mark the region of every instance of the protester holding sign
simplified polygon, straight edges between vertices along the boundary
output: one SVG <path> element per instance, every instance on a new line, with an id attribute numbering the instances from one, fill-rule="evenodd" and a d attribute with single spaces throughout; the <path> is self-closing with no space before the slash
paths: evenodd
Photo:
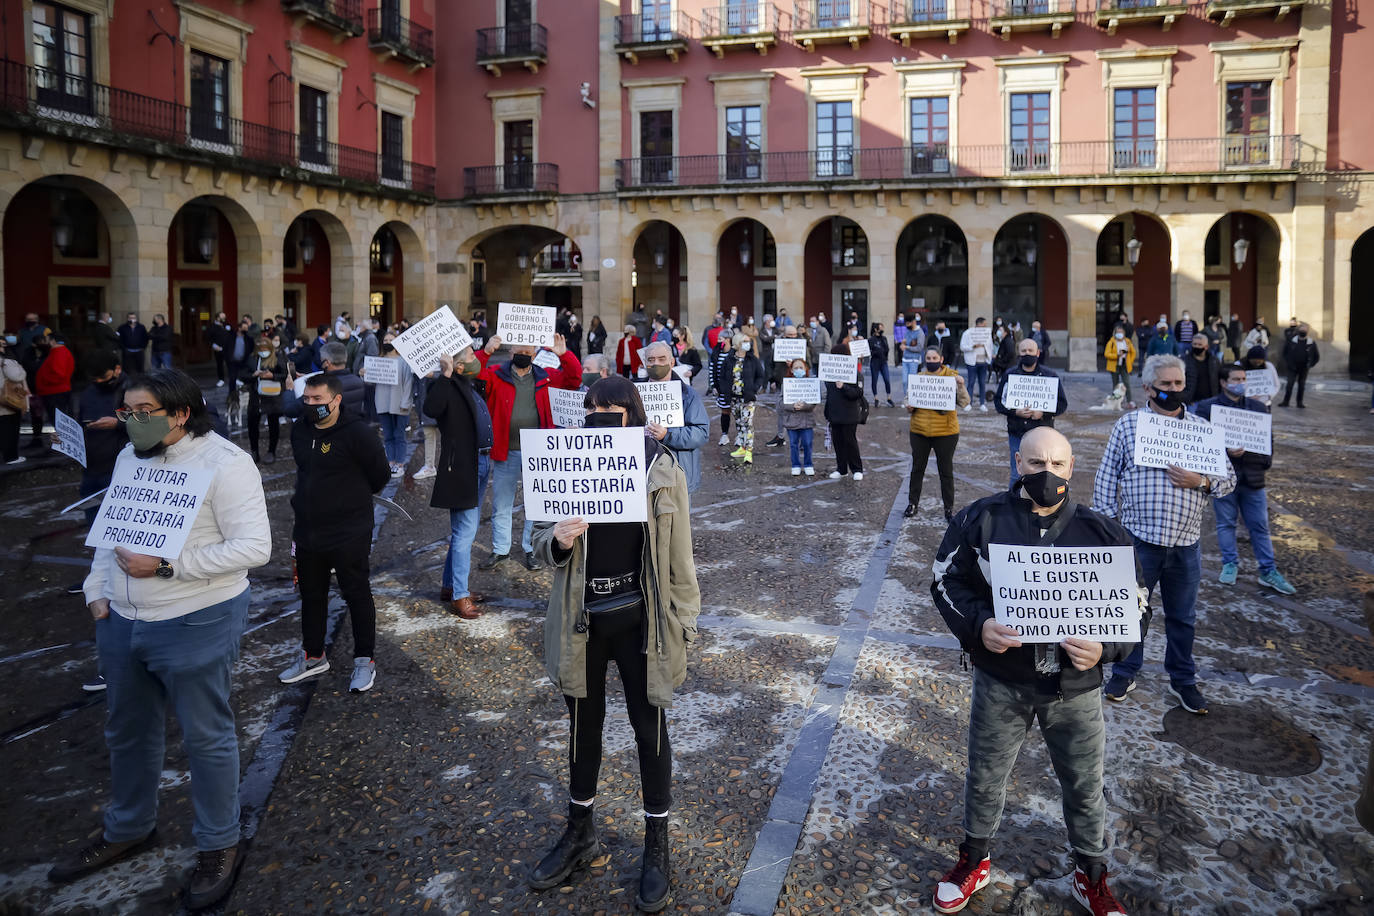
<path id="1" fill-rule="evenodd" d="M 976 317 L 974 327 L 967 328 L 961 336 L 960 345 L 967 374 L 967 385 L 971 396 L 976 385 L 978 391 L 977 402 L 981 411 L 986 411 L 985 395 L 992 354 L 992 340 L 991 331 L 987 326 L 985 317 Z M 963 409 L 970 410 L 972 403 Z"/>
<path id="2" fill-rule="evenodd" d="M 688 382 L 672 377 L 674 359 L 670 345 L 655 341 L 646 347 L 643 354 L 646 370 L 651 380 L 676 384 L 681 390 L 683 421 L 682 426 L 670 427 L 650 422 L 646 427 L 648 434 L 673 450 L 686 476 L 689 493 L 695 493 L 701 483 L 700 450 L 708 441 L 710 420 L 701 399 Z"/>
<path id="3" fill-rule="evenodd" d="M 394 343 L 395 335 L 388 333 L 381 344 L 380 355 L 367 360 L 375 366 L 380 363 L 392 363 L 395 370 L 387 376 L 395 381 L 385 382 L 364 376 L 366 382 L 372 383 L 374 391 L 374 412 L 381 425 L 386 456 L 392 478 L 404 475 L 406 454 L 405 432 L 409 422 L 413 399 L 415 377 L 408 364 L 398 353 Z"/>
<path id="4" fill-rule="evenodd" d="M 828 476 L 832 479 L 840 479 L 852 473 L 855 481 L 863 480 L 863 465 L 857 438 L 857 428 L 865 419 L 866 408 L 863 402 L 863 384 L 855 366 L 850 382 L 825 381 L 826 393 L 824 415 L 829 424 L 836 460 L 836 469 Z M 843 341 L 832 347 L 832 354 L 850 359 L 847 343 Z"/>
<path id="5" fill-rule="evenodd" d="M 493 427 L 492 462 L 493 509 L 492 516 L 492 554 L 477 567 L 482 570 L 493 569 L 508 558 L 511 546 L 511 529 L 515 492 L 521 477 L 520 430 L 554 427 L 547 388 L 552 387 L 574 390 L 580 386 L 582 368 L 580 362 L 569 352 L 561 335 L 554 334 L 553 350 L 562 363 L 559 369 L 544 369 L 533 365 L 534 345 L 513 346 L 510 363 L 491 365 L 489 359 L 504 343 L 499 335 L 492 336 L 477 357 L 483 368 L 478 377 L 484 385 Z M 522 535 L 525 568 L 532 570 L 542 568 L 535 557 L 531 540 L 532 524 L 527 518 Z"/>
<path id="6" fill-rule="evenodd" d="M 790 378 L 785 379 L 780 396 L 779 415 L 788 435 L 792 476 L 800 476 L 803 472 L 808 476 L 815 476 L 812 454 L 815 422 L 814 411 L 820 399 L 818 380 L 812 380 L 817 389 L 815 400 L 804 400 L 786 397 L 790 393 L 789 384 L 795 380 L 808 380 L 808 362 L 804 357 L 792 360 L 789 369 Z"/>
<path id="7" fill-rule="evenodd" d="M 86 355 L 84 362 L 91 383 L 79 395 L 76 418 L 83 426 L 86 458 L 78 493 L 82 498 L 99 492 L 109 485 L 118 456 L 129 440 L 124 425 L 116 419 L 116 410 L 122 400 L 128 378 L 123 374 L 122 365 L 117 355 L 105 350 L 95 350 Z M 98 503 L 86 507 L 86 522 L 90 525 L 98 509 Z"/>
<path id="8" fill-rule="evenodd" d="M 529 873 L 529 886 L 541 890 L 558 886 L 600 854 L 593 809 L 602 754 L 608 664 L 615 660 L 638 750 L 645 819 L 645 844 L 636 906 L 650 912 L 662 910 L 671 900 L 667 816 L 671 806 L 671 748 L 664 718 L 673 690 L 686 679 L 687 645 L 696 639 L 700 597 L 693 556 L 686 479 L 672 453 L 650 437 L 642 437 L 648 501 L 647 522 L 589 524 L 577 517 L 537 525 L 534 541 L 541 560 L 554 569 L 545 627 L 545 655 L 548 676 L 564 697 L 570 716 L 568 821 L 561 838 Z M 598 381 L 586 394 L 588 430 L 642 426 L 646 419 L 635 386 L 617 377 Z"/>
<path id="9" fill-rule="evenodd" d="M 766 389 L 767 377 L 762 363 L 752 352 L 753 340 L 748 334 L 738 333 L 731 338 L 733 349 L 724 359 L 717 381 L 719 393 L 727 399 L 731 416 L 734 422 L 736 448 L 731 457 L 742 458 L 745 464 L 752 464 L 754 441 L 754 419 L 757 395 Z"/>
<path id="10" fill-rule="evenodd" d="M 1227 450 L 1236 475 L 1236 486 L 1232 492 L 1213 499 L 1218 544 L 1223 563 L 1218 582 L 1224 585 L 1234 585 L 1238 576 L 1238 554 L 1236 536 L 1237 516 L 1242 517 L 1249 532 L 1251 545 L 1259 570 L 1259 584 L 1285 595 L 1294 595 L 1297 591 L 1277 569 L 1269 528 L 1267 501 L 1266 474 L 1272 463 L 1272 433 L 1269 434 L 1266 450 L 1233 448 Z M 1247 371 L 1240 363 L 1226 367 L 1222 384 L 1222 394 L 1194 406 L 1196 414 L 1210 421 L 1216 419 L 1215 415 L 1230 410 L 1258 414 L 1263 420 L 1270 410 L 1257 400 L 1246 397 Z"/>
<path id="11" fill-rule="evenodd" d="M 110 751 L 111 798 L 100 837 L 52 867 L 50 880 L 71 881 L 140 852 L 155 840 L 157 795 L 165 754 L 165 721 L 168 704 L 175 710 L 190 763 L 195 845 L 200 852 L 184 903 L 190 910 L 209 906 L 228 892 L 240 861 L 239 748 L 230 696 L 232 674 L 250 605 L 247 571 L 269 562 L 271 533 L 260 475 L 247 454 L 212 431 L 212 421 L 197 383 L 179 370 L 160 369 L 130 381 L 118 417 L 125 423 L 132 445 L 119 454 L 113 480 L 127 479 L 125 498 L 144 504 L 147 521 L 119 524 L 129 545 L 161 538 L 158 528 L 168 521 L 185 545 L 173 554 L 151 556 L 135 545 L 98 548 L 84 587 L 87 604 L 96 622 L 101 669 L 108 682 L 105 734 Z M 182 484 L 198 476 L 207 486 L 198 498 Z"/>
<path id="12" fill-rule="evenodd" d="M 953 514 L 954 494 L 953 459 L 960 432 L 958 409 L 967 407 L 970 401 L 966 383 L 953 368 L 945 364 L 941 347 L 933 344 L 926 349 L 921 369 L 911 380 L 929 376 L 952 378 L 956 386 L 954 403 L 946 410 L 910 407 L 909 439 L 913 458 L 908 487 L 908 504 L 903 513 L 904 519 L 913 517 L 918 511 L 925 473 L 932 450 L 936 456 L 945 520 L 950 520 Z"/>
<path id="13" fill-rule="evenodd" d="M 255 351 L 246 358 L 245 367 L 240 374 L 240 379 L 247 388 L 249 397 L 246 417 L 251 451 L 254 461 L 269 464 L 275 463 L 280 430 L 280 422 L 283 411 L 283 384 L 288 372 L 287 361 L 280 357 L 274 339 L 265 335 L 258 338 Z M 259 446 L 261 421 L 265 416 L 268 428 L 268 453 L 265 459 L 260 457 Z"/>
<path id="14" fill-rule="evenodd" d="M 999 382 L 994 400 L 997 411 L 1006 416 L 1010 463 L 1010 475 L 1009 486 L 1015 483 L 1018 477 L 1016 457 L 1022 437 L 1031 429 L 1054 426 L 1054 418 L 1067 410 L 1067 401 L 1064 389 L 1056 374 L 1041 363 L 1039 346 L 1033 337 L 1026 337 L 1017 345 L 1018 363 L 1005 373 Z M 1023 397 L 1013 398 L 1008 396 L 1009 383 L 1012 387 L 1025 386 L 1028 390 Z M 1032 400 L 1037 400 L 1033 407 L 1029 405 Z M 1032 382 L 1027 380 L 1049 380 Z"/>
<path id="15" fill-rule="evenodd" d="M 1276 367 L 1267 358 L 1267 353 L 1264 347 L 1254 346 L 1247 351 L 1244 365 L 1246 369 L 1246 397 L 1257 401 L 1267 408 L 1272 406 L 1272 401 L 1278 390 L 1278 375 Z"/>
<path id="16" fill-rule="evenodd" d="M 798 333 L 798 329 L 793 323 L 783 325 L 781 334 L 774 340 L 774 379 L 778 387 L 777 399 L 774 403 L 776 426 L 774 437 L 764 444 L 770 447 L 779 446 L 788 441 L 785 427 L 786 409 L 787 402 L 783 396 L 782 388 L 786 377 L 791 377 L 791 363 L 797 359 L 804 359 L 808 365 L 815 365 L 816 361 L 813 344 L 806 335 Z"/>
<path id="17" fill-rule="evenodd" d="M 1112 604 L 1120 615 L 1121 626 L 1149 615 L 1145 592 L 1128 573 L 1129 588 L 1107 589 L 1095 583 L 1104 548 L 1129 547 L 1131 539 L 1119 523 L 1074 503 L 1069 489 L 1074 463 L 1070 444 L 1058 431 L 1039 427 L 1025 434 L 1018 458 L 1020 477 L 1009 491 L 979 500 L 959 512 L 943 537 L 933 565 L 932 598 L 942 617 L 974 665 L 963 822 L 965 835 L 956 864 L 942 877 L 933 900 L 939 913 L 957 913 L 990 879 L 990 846 L 1003 812 L 1008 779 L 1032 724 L 1038 719 L 1064 798 L 1065 821 L 1076 864 L 1071 887 L 1074 897 L 1094 914 L 1123 913 L 1107 883 L 1106 806 L 1103 791 L 1105 729 L 1099 691 L 1103 663 L 1124 658 L 1137 643 L 1069 635 L 1059 641 L 1025 646 L 1016 630 L 995 620 L 994 603 L 999 597 L 1032 602 L 1043 592 L 1060 593 L 1066 609 Z M 1035 548 L 1079 548 L 1071 551 L 1043 550 L 1057 557 L 1052 566 L 1033 562 L 1035 581 L 1001 581 L 986 574 L 996 549 L 1006 544 Z"/>
<path id="18" fill-rule="evenodd" d="M 1207 714 L 1207 702 L 1198 688 L 1193 653 L 1196 602 L 1200 575 L 1199 537 L 1202 513 L 1209 499 L 1224 496 L 1235 488 L 1235 470 L 1227 465 L 1225 476 L 1212 477 L 1171 464 L 1164 468 L 1138 464 L 1135 458 L 1137 430 L 1144 416 L 1152 415 L 1180 420 L 1201 432 L 1209 424 L 1184 410 L 1185 371 L 1182 359 L 1171 355 L 1155 355 L 1146 360 L 1141 380 L 1148 399 L 1147 407 L 1124 414 L 1114 425 L 1094 482 L 1093 510 L 1117 520 L 1131 533 L 1146 588 L 1160 588 L 1165 621 L 1165 667 L 1170 679 L 1170 691 L 1189 713 Z M 1135 678 L 1143 662 L 1143 642 L 1125 659 L 1116 663 L 1104 691 L 1107 699 L 1120 703 L 1135 686 Z"/>

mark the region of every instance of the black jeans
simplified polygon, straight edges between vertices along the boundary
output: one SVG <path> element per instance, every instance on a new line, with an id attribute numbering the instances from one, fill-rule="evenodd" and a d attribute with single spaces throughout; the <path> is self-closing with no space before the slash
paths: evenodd
<path id="1" fill-rule="evenodd" d="M 18 445 L 22 416 L 18 413 L 0 416 L 0 461 L 7 462 L 12 461 L 19 457 L 18 452 Z"/>
<path id="2" fill-rule="evenodd" d="M 42 410 L 33 422 L 33 434 L 35 439 L 41 439 L 44 417 L 56 425 L 56 411 L 59 410 L 71 417 L 74 413 L 71 401 L 71 391 L 41 396 Z M 1298 399 L 1301 403 L 1301 393 Z"/>
<path id="3" fill-rule="evenodd" d="M 910 476 L 908 501 L 910 505 L 919 506 L 923 482 L 931 451 L 935 451 L 943 505 L 946 511 L 953 511 L 954 497 L 953 458 L 959 437 L 957 433 L 949 436 L 928 437 L 913 432 L 909 434 L 913 460 Z"/>
<path id="4" fill-rule="evenodd" d="M 628 715 L 635 735 L 640 769 L 644 809 L 649 814 L 665 814 L 671 806 L 671 749 L 662 710 L 652 705 L 648 700 L 647 663 L 643 648 L 645 607 L 641 603 L 626 609 L 592 615 L 586 648 L 587 698 L 580 699 L 564 695 L 571 719 L 570 764 L 570 793 L 574 800 L 592 799 L 596 794 L 602 751 L 602 738 L 606 704 L 606 678 L 609 660 L 615 661 L 624 690 Z"/>
<path id="5" fill-rule="evenodd" d="M 144 350 L 131 351 L 126 349 L 122 355 L 122 367 L 125 374 L 141 374 L 144 370 Z"/>
<path id="6" fill-rule="evenodd" d="M 1307 367 L 1297 371 L 1290 370 L 1287 377 L 1282 403 L 1285 407 L 1289 402 L 1295 380 L 1297 383 L 1297 404 L 1302 407 L 1305 393 L 1305 385 L 1308 372 Z"/>
<path id="7" fill-rule="evenodd" d="M 213 350 L 216 367 L 216 375 L 218 381 L 225 381 L 228 362 L 225 352 L 222 350 Z"/>
<path id="8" fill-rule="evenodd" d="M 328 595 L 332 568 L 337 579 L 340 593 L 348 607 L 352 626 L 355 658 L 372 658 L 375 650 L 375 606 L 370 587 L 370 557 L 371 543 L 369 536 L 368 540 L 325 551 L 310 551 L 294 547 L 296 571 L 301 601 L 303 648 L 309 657 L 323 656 L 326 633 Z"/>
<path id="9" fill-rule="evenodd" d="M 857 424 L 848 423 L 844 424 L 831 423 L 831 430 L 832 438 L 837 464 L 837 470 L 842 474 L 847 474 L 851 472 L 863 472 L 863 466 L 857 439 Z"/>
<path id="10" fill-rule="evenodd" d="M 281 418 L 279 414 L 262 413 L 260 407 L 255 404 L 248 409 L 246 422 L 252 454 L 257 458 L 259 451 L 260 421 L 264 416 L 267 420 L 269 445 L 267 450 L 275 455 L 279 439 Z"/>

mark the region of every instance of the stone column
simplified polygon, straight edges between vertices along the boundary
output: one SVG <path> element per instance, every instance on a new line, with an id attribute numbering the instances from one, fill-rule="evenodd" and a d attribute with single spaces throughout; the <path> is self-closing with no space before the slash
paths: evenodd
<path id="1" fill-rule="evenodd" d="M 1105 214 L 1091 214 L 1062 222 L 1068 247 L 1069 269 L 1068 297 L 1069 371 L 1074 372 L 1096 372 L 1099 345 L 1096 334 L 1096 293 L 1097 273 L 1096 244 L 1099 234 L 1112 217 Z"/>

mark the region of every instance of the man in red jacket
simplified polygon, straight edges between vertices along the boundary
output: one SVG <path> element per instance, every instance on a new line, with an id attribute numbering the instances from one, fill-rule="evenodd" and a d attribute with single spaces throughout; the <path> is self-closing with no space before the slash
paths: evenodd
<path id="1" fill-rule="evenodd" d="M 478 378 L 485 383 L 493 435 L 490 478 L 493 491 L 492 555 L 478 564 L 480 570 L 490 570 L 508 559 L 511 545 L 513 503 L 522 472 L 520 433 L 523 429 L 554 428 L 547 388 L 552 387 L 575 390 L 580 386 L 582 369 L 579 359 L 568 351 L 563 335 L 555 334 L 553 351 L 560 359 L 559 369 L 545 369 L 531 364 L 537 348 L 530 346 L 514 346 L 509 364 L 489 365 L 490 356 L 503 345 L 501 338 L 493 335 L 476 357 L 484 366 Z M 531 570 L 542 568 L 531 550 L 532 522 L 525 520 L 522 537 L 525 567 Z"/>
<path id="2" fill-rule="evenodd" d="M 55 411 L 60 409 L 70 417 L 73 413 L 71 402 L 71 382 L 75 367 L 74 357 L 63 341 L 55 338 L 50 328 L 36 344 L 36 351 L 41 362 L 35 374 L 34 393 L 42 402 L 42 413 L 55 422 Z M 35 441 L 41 443 L 38 437 L 42 421 L 36 416 L 34 420 Z"/>

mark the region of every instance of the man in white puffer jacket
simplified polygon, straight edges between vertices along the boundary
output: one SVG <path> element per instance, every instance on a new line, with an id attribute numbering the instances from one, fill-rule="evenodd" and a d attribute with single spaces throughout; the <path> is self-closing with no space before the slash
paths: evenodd
<path id="1" fill-rule="evenodd" d="M 125 423 L 131 442 L 116 460 L 115 480 L 131 461 L 214 471 L 182 550 L 175 556 L 148 556 L 124 547 L 97 549 L 83 594 L 96 624 L 101 669 L 108 683 L 106 737 L 111 759 L 111 798 L 100 837 L 51 869 L 50 880 L 70 881 L 138 852 L 155 839 L 158 788 L 165 751 L 164 727 L 167 704 L 175 709 L 192 772 L 193 832 L 200 856 L 185 899 L 190 909 L 208 906 L 228 893 L 239 863 L 239 752 L 230 695 L 232 668 L 238 656 L 251 596 L 246 572 L 270 560 L 271 535 L 261 477 L 250 456 L 212 431 L 212 421 L 196 383 L 179 370 L 163 369 L 132 379 L 116 416 Z"/>

